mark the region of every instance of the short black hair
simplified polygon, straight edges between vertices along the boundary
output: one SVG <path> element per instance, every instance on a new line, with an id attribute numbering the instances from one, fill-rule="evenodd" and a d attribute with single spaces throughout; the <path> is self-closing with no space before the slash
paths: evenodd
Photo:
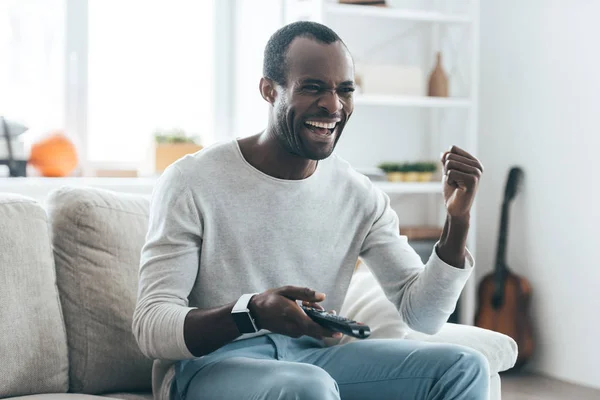
<path id="1" fill-rule="evenodd" d="M 296 37 L 305 37 L 310 38 L 325 44 L 330 44 L 339 41 L 345 45 L 339 36 L 330 28 L 322 24 L 309 21 L 298 21 L 289 24 L 279 29 L 270 37 L 265 48 L 263 66 L 263 76 L 272 80 L 281 85 L 286 85 L 286 57 L 289 45 Z"/>

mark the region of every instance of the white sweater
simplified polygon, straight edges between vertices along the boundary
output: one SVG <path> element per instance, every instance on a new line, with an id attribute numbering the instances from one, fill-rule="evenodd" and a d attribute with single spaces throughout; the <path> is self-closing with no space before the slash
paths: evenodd
<path id="1" fill-rule="evenodd" d="M 335 154 L 319 162 L 314 174 L 304 180 L 282 180 L 264 174 L 249 164 L 242 155 L 237 140 L 214 145 L 180 160 L 167 169 L 159 179 L 152 196 L 148 234 L 142 250 L 137 304 L 133 318 L 133 333 L 143 353 L 159 361 L 154 364 L 153 387 L 156 399 L 168 399 L 174 361 L 194 357 L 185 345 L 183 330 L 186 313 L 195 308 L 211 308 L 233 302 L 243 293 L 261 292 L 271 288 L 289 285 L 306 286 L 326 294 L 325 309 L 340 310 L 358 257 L 362 258 L 372 271 L 388 297 L 397 307 L 404 321 L 414 330 L 431 334 L 437 332 L 448 319 L 472 270 L 474 260 L 468 255 L 465 270 L 445 264 L 434 251 L 426 266 L 399 231 L 398 217 L 390 206 L 388 196 Z"/>

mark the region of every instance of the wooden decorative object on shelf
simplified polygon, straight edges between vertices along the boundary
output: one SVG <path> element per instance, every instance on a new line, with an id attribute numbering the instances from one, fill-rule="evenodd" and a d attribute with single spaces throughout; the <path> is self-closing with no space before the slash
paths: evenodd
<path id="1" fill-rule="evenodd" d="M 442 66 L 441 53 L 437 51 L 436 58 L 436 64 L 434 68 L 429 77 L 428 86 L 428 96 L 439 97 L 448 97 L 448 78 Z"/>

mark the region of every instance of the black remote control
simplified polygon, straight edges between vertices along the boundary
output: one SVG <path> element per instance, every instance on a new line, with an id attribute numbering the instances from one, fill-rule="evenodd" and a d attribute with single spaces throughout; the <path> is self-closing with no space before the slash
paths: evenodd
<path id="1" fill-rule="evenodd" d="M 331 331 L 340 332 L 346 335 L 361 339 L 367 338 L 370 334 L 370 327 L 364 324 L 339 316 L 327 313 L 326 311 L 306 306 L 300 306 L 312 320 Z"/>

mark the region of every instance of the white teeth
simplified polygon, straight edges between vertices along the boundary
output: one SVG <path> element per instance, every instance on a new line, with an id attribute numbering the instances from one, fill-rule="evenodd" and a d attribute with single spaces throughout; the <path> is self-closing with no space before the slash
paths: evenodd
<path id="1" fill-rule="evenodd" d="M 319 128 L 323 128 L 332 129 L 336 126 L 336 122 L 328 123 L 321 122 L 315 121 L 307 121 L 306 124 L 314 126 Z"/>

